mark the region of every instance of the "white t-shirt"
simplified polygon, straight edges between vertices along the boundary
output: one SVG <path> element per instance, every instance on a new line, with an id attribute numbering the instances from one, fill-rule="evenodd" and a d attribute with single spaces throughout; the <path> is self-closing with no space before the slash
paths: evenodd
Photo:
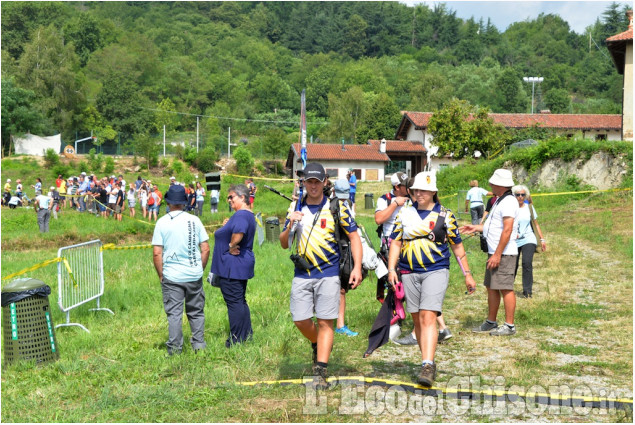
<path id="1" fill-rule="evenodd" d="M 499 243 L 503 229 L 503 217 L 513 217 L 514 221 L 511 234 L 510 239 L 503 251 L 502 255 L 518 255 L 518 250 L 516 242 L 517 236 L 517 219 L 519 211 L 518 201 L 513 195 L 509 195 L 494 205 L 483 226 L 483 234 L 487 240 L 489 254 L 494 254 Z"/>
<path id="2" fill-rule="evenodd" d="M 470 207 L 476 207 L 483 204 L 482 197 L 487 195 L 488 192 L 484 189 L 479 187 L 473 187 L 466 193 L 466 200 L 470 200 Z"/>
<path id="3" fill-rule="evenodd" d="M 384 237 L 388 238 L 392 232 L 394 225 L 395 219 L 398 213 L 401 210 L 402 206 L 397 206 L 389 218 L 383 224 L 383 233 Z M 386 194 L 377 199 L 375 212 L 382 211 L 389 207 L 389 203 Z M 396 195 L 392 191 L 390 192 L 391 198 L 390 204 L 391 203 L 395 202 Z"/>
<path id="4" fill-rule="evenodd" d="M 208 241 L 209 237 L 202 223 L 198 217 L 183 211 L 171 211 L 157 221 L 152 240 L 152 245 L 163 247 L 163 276 L 168 280 L 178 283 L 196 281 L 202 277 L 203 271 L 200 247 L 201 242 Z"/>

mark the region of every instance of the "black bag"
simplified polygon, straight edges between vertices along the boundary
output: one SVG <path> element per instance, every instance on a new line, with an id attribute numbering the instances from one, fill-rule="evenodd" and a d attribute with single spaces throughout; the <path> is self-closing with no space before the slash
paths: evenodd
<path id="1" fill-rule="evenodd" d="M 334 228 L 335 232 L 334 237 L 338 244 L 340 252 L 339 274 L 341 287 L 347 291 L 350 289 L 348 284 L 351 273 L 354 268 L 354 262 L 350 245 L 349 240 L 346 234 L 340 227 L 340 221 L 339 200 L 335 198 L 330 201 L 330 211 L 333 217 L 335 223 Z M 362 267 L 362 281 L 367 275 L 369 271 Z"/>
<path id="2" fill-rule="evenodd" d="M 480 247 L 483 252 L 488 253 L 488 246 L 486 237 L 485 237 L 482 235 L 480 235 Z"/>

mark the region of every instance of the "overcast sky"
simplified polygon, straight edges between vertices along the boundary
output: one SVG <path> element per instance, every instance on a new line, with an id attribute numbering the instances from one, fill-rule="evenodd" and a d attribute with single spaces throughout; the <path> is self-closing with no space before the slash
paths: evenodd
<path id="1" fill-rule="evenodd" d="M 491 18 L 492 23 L 503 33 L 511 23 L 527 20 L 534 20 L 540 13 L 549 14 L 556 14 L 569 23 L 570 28 L 578 34 L 583 34 L 587 26 L 592 25 L 602 14 L 612 2 L 608 1 L 486 1 L 441 1 L 401 0 L 401 2 L 410 5 L 424 3 L 431 7 L 439 3 L 445 3 L 448 7 L 456 12 L 456 16 L 465 20 L 473 17 L 477 22 L 482 16 L 486 23 L 487 18 Z M 633 2 L 623 1 L 616 1 L 620 6 L 627 4 L 633 7 Z"/>

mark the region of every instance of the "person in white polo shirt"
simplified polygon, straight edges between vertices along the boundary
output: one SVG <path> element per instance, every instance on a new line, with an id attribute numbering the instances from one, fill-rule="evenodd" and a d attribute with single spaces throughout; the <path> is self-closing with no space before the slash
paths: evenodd
<path id="1" fill-rule="evenodd" d="M 482 232 L 487 241 L 488 255 L 484 283 L 488 292 L 488 316 L 481 326 L 474 328 L 472 332 L 483 333 L 488 332 L 493 336 L 507 336 L 516 334 L 514 319 L 516 304 L 515 294 L 513 289 L 518 251 L 516 242 L 517 236 L 517 220 L 519 212 L 519 206 L 511 190 L 514 185 L 511 171 L 504 169 L 497 169 L 489 180 L 492 191 L 498 198 L 487 217 L 486 221 L 481 225 L 465 225 L 458 230 L 462 233 Z M 502 297 L 505 313 L 505 323 L 499 327 L 496 319 Z"/>

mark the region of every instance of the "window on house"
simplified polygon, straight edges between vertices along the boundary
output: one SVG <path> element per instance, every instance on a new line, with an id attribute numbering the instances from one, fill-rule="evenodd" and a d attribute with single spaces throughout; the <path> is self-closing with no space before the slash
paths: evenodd
<path id="1" fill-rule="evenodd" d="M 595 139 L 598 140 L 607 140 L 607 135 L 605 134 L 598 134 Z"/>
<path id="2" fill-rule="evenodd" d="M 442 164 L 439 164 L 439 171 L 443 170 L 449 167 L 450 165 L 446 163 Z"/>
<path id="3" fill-rule="evenodd" d="M 339 174 L 339 170 L 336 168 L 327 168 L 326 170 L 327 176 L 328 174 L 329 179 L 338 179 Z"/>

